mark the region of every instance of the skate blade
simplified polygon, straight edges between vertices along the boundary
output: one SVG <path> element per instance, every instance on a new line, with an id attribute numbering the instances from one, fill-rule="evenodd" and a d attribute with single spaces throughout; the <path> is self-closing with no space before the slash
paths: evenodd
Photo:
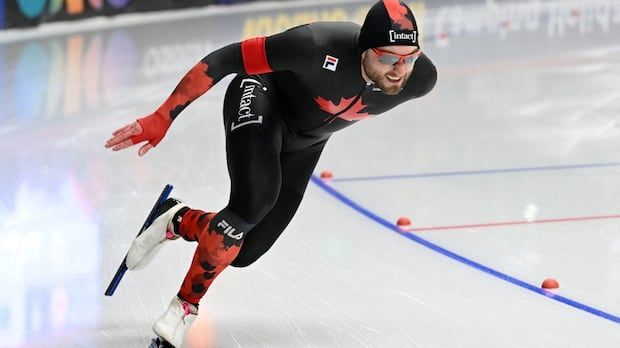
<path id="1" fill-rule="evenodd" d="M 174 346 L 165 340 L 159 337 L 157 337 L 152 339 L 151 343 L 148 348 L 175 348 Z"/>
<path id="2" fill-rule="evenodd" d="M 166 185 L 163 190 L 152 209 L 141 229 L 136 237 L 138 236 L 152 224 L 155 219 L 157 211 L 161 205 L 168 197 L 173 189 L 172 185 Z M 116 290 L 125 273 L 128 269 L 125 263 L 126 255 L 122 261 L 114 276 L 108 286 L 105 292 L 105 296 L 112 296 Z"/>

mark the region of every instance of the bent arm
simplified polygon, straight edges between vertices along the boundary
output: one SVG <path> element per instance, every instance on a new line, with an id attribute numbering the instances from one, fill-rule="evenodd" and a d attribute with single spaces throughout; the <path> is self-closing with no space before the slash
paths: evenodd
<path id="1" fill-rule="evenodd" d="M 206 56 L 187 72 L 170 95 L 161 106 L 157 109 L 156 113 L 166 117 L 171 122 L 188 106 L 195 100 L 207 92 L 218 82 L 227 75 L 231 73 L 243 71 L 241 55 L 241 43 L 235 43 L 222 48 L 215 51 Z"/>
<path id="2" fill-rule="evenodd" d="M 198 98 L 210 90 L 216 83 L 229 74 L 234 73 L 244 73 L 249 75 L 269 73 L 275 71 L 301 71 L 308 66 L 308 59 L 313 58 L 314 47 L 310 30 L 304 25 L 267 38 L 259 37 L 232 44 L 212 52 L 195 65 L 181 80 L 172 93 L 160 107 L 153 113 L 115 131 L 105 145 L 115 151 L 121 150 L 143 142 L 148 142 L 140 148 L 138 153 L 141 157 L 158 144 L 164 137 L 172 123 L 185 108 Z"/>
<path id="3" fill-rule="evenodd" d="M 206 56 L 199 62 L 185 75 L 165 102 L 158 108 L 157 113 L 168 117 L 171 122 L 190 104 L 196 99 L 204 94 L 223 78 L 232 73 L 244 73 L 249 75 L 269 73 L 275 71 L 303 69 L 309 57 L 308 52 L 313 47 L 308 40 L 312 39 L 310 31 L 304 25 L 269 37 L 259 37 L 232 44 L 217 50 Z"/>

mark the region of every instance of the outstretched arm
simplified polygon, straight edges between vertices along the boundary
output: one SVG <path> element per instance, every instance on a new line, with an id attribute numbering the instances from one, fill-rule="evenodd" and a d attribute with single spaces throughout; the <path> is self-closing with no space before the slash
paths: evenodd
<path id="1" fill-rule="evenodd" d="M 180 81 L 172 93 L 155 112 L 115 131 L 112 137 L 106 143 L 106 147 L 116 151 L 147 141 L 140 149 L 138 155 L 142 156 L 161 141 L 175 118 L 189 105 L 196 99 L 208 91 L 214 85 L 225 76 L 233 72 L 243 71 L 241 59 L 241 45 L 238 43 L 227 46 L 208 55 L 195 65 Z"/>
<path id="2" fill-rule="evenodd" d="M 311 45 L 307 44 L 312 35 L 307 28 L 299 27 L 267 38 L 260 37 L 229 45 L 213 52 L 196 64 L 181 80 L 172 93 L 160 107 L 153 113 L 115 131 L 110 139 L 106 142 L 105 146 L 115 151 L 121 150 L 146 141 L 138 153 L 141 157 L 162 140 L 172 123 L 182 111 L 196 99 L 207 92 L 214 85 L 227 75 L 231 73 L 261 74 L 271 72 L 275 70 L 294 70 L 305 65 L 305 53 Z"/>

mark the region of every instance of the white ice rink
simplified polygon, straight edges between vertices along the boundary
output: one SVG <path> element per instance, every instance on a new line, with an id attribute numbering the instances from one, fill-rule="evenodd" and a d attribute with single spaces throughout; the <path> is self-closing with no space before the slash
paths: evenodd
<path id="1" fill-rule="evenodd" d="M 438 67 L 439 82 L 431 94 L 333 135 L 315 172 L 331 170 L 335 178 L 327 183 L 315 178 L 295 219 L 271 251 L 247 269 L 227 268 L 202 300 L 200 316 L 185 341 L 191 347 L 620 347 L 620 0 L 556 1 L 430 1 L 413 3 L 423 36 L 422 48 Z M 156 109 L 192 65 L 215 48 L 252 36 L 265 35 L 311 20 L 362 20 L 371 1 L 318 6 L 296 2 L 184 11 L 173 15 L 132 16 L 82 23 L 77 26 L 53 25 L 32 31 L 0 33 L 0 347 L 146 347 L 152 336 L 151 326 L 177 292 L 196 246 L 179 240 L 166 247 L 148 269 L 127 273 L 113 298 L 103 292 L 163 185 L 174 184 L 173 194 L 195 207 L 216 212 L 226 204 L 229 187 L 225 161 L 221 106 L 228 78 L 184 111 L 161 144 L 142 159 L 136 149 L 115 154 L 102 146 L 113 130 Z M 401 215 L 412 219 L 411 231 L 398 232 L 394 224 Z M 543 279 L 557 278 L 561 288 L 548 292 L 539 289 Z"/>

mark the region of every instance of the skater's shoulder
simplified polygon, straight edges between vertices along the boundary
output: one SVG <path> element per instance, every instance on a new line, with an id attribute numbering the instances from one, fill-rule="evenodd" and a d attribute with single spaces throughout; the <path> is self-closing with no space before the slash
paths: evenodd
<path id="1" fill-rule="evenodd" d="M 357 24 L 350 22 L 315 22 L 305 25 L 308 35 L 310 35 L 312 44 L 317 48 L 322 49 L 335 50 L 350 49 L 354 52 L 356 52 L 360 26 Z"/>
<path id="2" fill-rule="evenodd" d="M 347 39 L 356 38 L 359 34 L 360 27 L 358 24 L 350 22 L 313 22 L 292 27 L 281 33 L 289 35 L 287 36 L 294 36 L 301 40 L 306 39 L 312 39 L 318 42 L 331 41 L 341 39 Z"/>
<path id="3" fill-rule="evenodd" d="M 360 28 L 358 24 L 350 22 L 314 22 L 306 25 L 307 27 L 315 39 L 322 41 L 327 41 L 348 40 L 357 38 L 359 34 Z"/>
<path id="4" fill-rule="evenodd" d="M 305 25 L 310 29 L 315 32 L 319 33 L 323 33 L 327 35 L 334 36 L 338 35 L 357 34 L 361 27 L 360 25 L 352 22 L 338 21 L 321 21 L 319 22 L 313 22 Z"/>
<path id="5" fill-rule="evenodd" d="M 404 93 L 413 98 L 421 97 L 427 94 L 435 87 L 437 80 L 437 69 L 433 63 L 426 54 L 422 53 L 415 63 L 412 75 L 404 89 Z"/>

